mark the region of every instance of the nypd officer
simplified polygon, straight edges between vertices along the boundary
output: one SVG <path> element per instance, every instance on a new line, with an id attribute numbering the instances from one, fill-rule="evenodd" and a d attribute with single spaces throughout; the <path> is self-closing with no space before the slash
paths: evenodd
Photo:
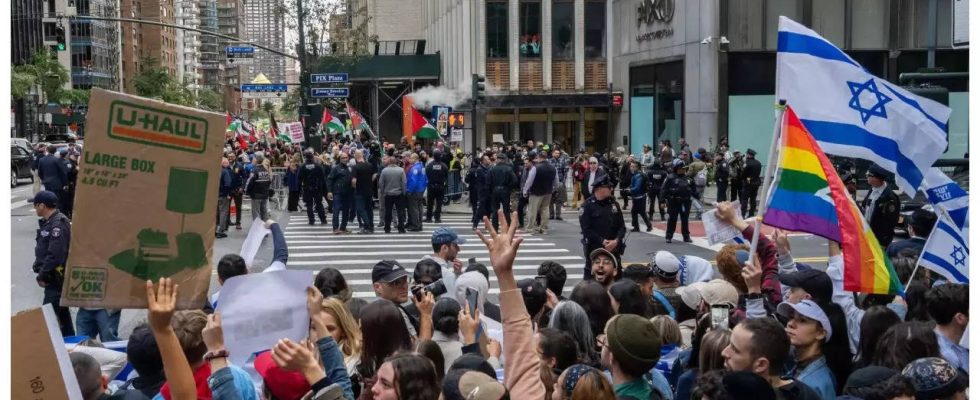
<path id="1" fill-rule="evenodd" d="M 60 306 L 61 295 L 64 278 L 65 265 L 67 260 L 71 233 L 70 219 L 57 209 L 58 199 L 54 192 L 45 190 L 39 192 L 32 198 L 27 201 L 33 204 L 35 212 L 40 218 L 36 239 L 35 258 L 33 265 L 33 271 L 37 274 L 36 281 L 44 290 L 43 304 L 51 304 L 57 316 L 62 335 L 66 337 L 75 335 L 69 308 Z"/>
<path id="2" fill-rule="evenodd" d="M 621 264 L 621 257 L 625 249 L 625 242 L 626 228 L 623 214 L 620 206 L 613 197 L 614 183 L 606 176 L 602 176 L 595 181 L 592 195 L 581 209 L 579 219 L 581 230 L 583 236 L 582 241 L 586 261 L 584 273 L 584 279 L 592 279 L 591 268 L 591 254 L 595 249 L 603 248 L 615 255 L 617 265 Z"/>
<path id="3" fill-rule="evenodd" d="M 309 225 L 315 225 L 314 212 L 315 211 L 322 224 L 326 224 L 326 217 L 322 201 L 326 182 L 323 168 L 317 164 L 312 150 L 307 150 L 304 154 L 304 163 L 299 170 L 299 179 L 304 202 L 307 212 Z"/>
<path id="4" fill-rule="evenodd" d="M 666 242 L 671 244 L 676 225 L 679 216 L 681 223 L 681 232 L 683 236 L 683 240 L 688 243 L 692 242 L 688 225 L 690 210 L 692 203 L 692 198 L 695 193 L 695 184 L 692 178 L 687 175 L 687 167 L 681 160 L 675 160 L 672 169 L 672 173 L 664 182 L 661 192 L 662 195 L 668 205 L 668 216 L 666 236 Z"/>
<path id="5" fill-rule="evenodd" d="M 757 200 L 759 188 L 762 184 L 761 173 L 762 175 L 762 164 L 755 158 L 756 152 L 752 149 L 746 150 L 746 157 L 744 163 L 744 167 L 741 171 L 739 178 L 742 185 L 743 191 L 740 197 L 741 203 L 741 211 L 744 216 L 754 216 L 757 211 Z"/>
<path id="6" fill-rule="evenodd" d="M 661 193 L 662 186 L 668 175 L 666 170 L 659 160 L 655 160 L 647 171 L 647 180 L 649 203 L 648 219 L 653 220 L 655 206 L 659 207 L 660 221 L 666 220 L 665 213 L 665 202 Z"/>
<path id="7" fill-rule="evenodd" d="M 897 195 L 889 189 L 886 180 L 889 174 L 885 169 L 875 164 L 871 166 L 867 172 L 867 179 L 871 188 L 861 204 L 864 216 L 881 246 L 888 246 L 894 238 L 894 230 L 897 224 L 900 212 L 900 201 Z"/>

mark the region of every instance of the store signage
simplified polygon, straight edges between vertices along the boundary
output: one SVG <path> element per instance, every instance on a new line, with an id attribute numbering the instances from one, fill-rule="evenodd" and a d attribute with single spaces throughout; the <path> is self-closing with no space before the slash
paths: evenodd
<path id="1" fill-rule="evenodd" d="M 650 40 L 651 41 L 663 39 L 673 36 L 673 29 L 669 27 L 659 30 L 638 34 L 635 39 L 639 42 Z"/>
<path id="2" fill-rule="evenodd" d="M 675 0 L 640 0 L 637 12 L 637 22 L 639 27 L 645 24 L 650 24 L 656 21 L 667 23 L 671 22 L 674 15 L 675 7 Z"/>

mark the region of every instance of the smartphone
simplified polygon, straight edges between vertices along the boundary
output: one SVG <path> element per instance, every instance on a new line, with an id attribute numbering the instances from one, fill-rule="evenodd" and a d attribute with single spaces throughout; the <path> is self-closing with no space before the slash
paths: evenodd
<path id="1" fill-rule="evenodd" d="M 711 308 L 711 328 L 714 329 L 720 328 L 723 329 L 729 329 L 729 314 L 730 308 L 726 305 L 712 305 Z"/>
<path id="2" fill-rule="evenodd" d="M 470 288 L 466 288 L 466 300 L 468 304 L 469 310 L 470 315 L 474 315 L 473 314 L 478 308 L 478 291 Z"/>
<path id="3" fill-rule="evenodd" d="M 548 288 L 548 282 L 547 277 L 540 275 L 536 276 L 535 276 L 534 280 L 541 284 L 542 287 L 547 288 Z"/>

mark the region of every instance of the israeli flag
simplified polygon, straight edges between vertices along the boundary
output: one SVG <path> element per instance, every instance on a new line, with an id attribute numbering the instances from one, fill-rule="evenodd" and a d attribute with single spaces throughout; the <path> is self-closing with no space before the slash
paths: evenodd
<path id="1" fill-rule="evenodd" d="M 940 169 L 933 167 L 927 173 L 922 184 L 922 188 L 928 199 L 936 208 L 942 208 L 946 210 L 954 225 L 960 229 L 965 229 L 968 225 L 968 212 L 969 202 L 968 193 L 945 174 Z M 965 234 L 963 238 L 967 238 Z"/>
<path id="2" fill-rule="evenodd" d="M 945 213 L 939 211 L 937 222 L 924 246 L 918 262 L 919 266 L 926 268 L 941 275 L 951 282 L 958 283 L 969 283 L 969 249 L 966 240 L 966 231 L 958 229 L 947 219 Z"/>
<path id="3" fill-rule="evenodd" d="M 945 150 L 947 143 L 946 133 L 950 109 L 934 101 L 917 96 L 887 81 L 871 74 L 837 47 L 813 31 L 790 19 L 780 16 L 777 51 L 776 93 L 779 99 L 785 99 L 826 153 L 872 161 L 895 174 L 895 181 L 903 192 L 913 194 L 918 190 L 932 165 Z"/>

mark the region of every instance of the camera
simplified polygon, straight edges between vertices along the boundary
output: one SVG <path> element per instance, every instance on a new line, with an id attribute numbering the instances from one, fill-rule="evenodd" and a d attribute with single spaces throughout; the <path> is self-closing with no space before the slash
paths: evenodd
<path id="1" fill-rule="evenodd" d="M 421 299 L 425 292 L 432 293 L 433 297 L 437 297 L 447 292 L 447 288 L 441 278 L 427 285 L 416 284 L 411 287 L 411 291 L 413 295 L 417 300 L 421 300 Z"/>

